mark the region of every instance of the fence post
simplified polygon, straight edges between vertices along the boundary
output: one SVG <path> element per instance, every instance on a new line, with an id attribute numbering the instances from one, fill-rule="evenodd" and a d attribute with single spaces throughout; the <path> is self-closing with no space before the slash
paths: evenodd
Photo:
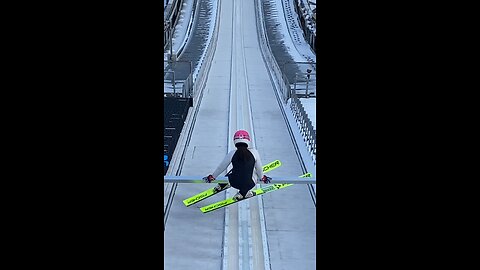
<path id="1" fill-rule="evenodd" d="M 175 71 L 172 71 L 173 76 L 172 77 L 172 83 L 174 94 L 175 97 L 176 95 L 176 90 L 175 83 L 176 85 L 175 78 Z"/>

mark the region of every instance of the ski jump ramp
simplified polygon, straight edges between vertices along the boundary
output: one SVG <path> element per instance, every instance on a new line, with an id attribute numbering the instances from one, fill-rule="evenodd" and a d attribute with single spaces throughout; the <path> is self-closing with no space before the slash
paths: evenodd
<path id="1" fill-rule="evenodd" d="M 177 184 L 173 190 L 164 230 L 164 251 L 165 269 L 178 270 L 188 269 L 223 270 L 308 270 L 316 268 L 316 208 L 307 184 L 300 184 L 237 203 L 203 215 L 198 208 L 234 196 L 236 190 L 230 189 L 187 208 L 182 201 L 217 184 L 198 184 L 190 182 Z M 251 134 L 254 146 L 259 150 L 263 164 L 279 159 L 283 165 L 267 174 L 274 179 L 288 178 L 292 180 L 303 174 L 301 161 L 297 156 L 295 147 L 281 111 L 282 104 L 278 102 L 268 70 L 268 65 L 264 62 L 258 38 L 255 13 L 258 1 L 218 0 L 219 15 L 217 44 L 193 126 L 193 131 L 186 147 L 180 174 L 177 178 L 178 182 L 191 176 L 206 176 L 212 172 L 228 152 L 233 149 L 233 133 L 238 129 L 246 129 Z M 173 182 L 174 177 L 166 177 Z"/>

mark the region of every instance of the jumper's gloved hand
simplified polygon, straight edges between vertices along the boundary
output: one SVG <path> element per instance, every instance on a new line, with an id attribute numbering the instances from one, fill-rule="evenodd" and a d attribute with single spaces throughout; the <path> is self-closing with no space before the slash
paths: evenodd
<path id="1" fill-rule="evenodd" d="M 266 184 L 266 183 L 270 183 L 272 179 L 272 178 L 265 175 L 264 174 L 261 180 L 262 182 Z"/>
<path id="2" fill-rule="evenodd" d="M 215 179 L 212 175 L 208 175 L 208 176 L 203 178 L 203 179 L 206 183 L 210 183 L 214 181 L 215 181 Z"/>

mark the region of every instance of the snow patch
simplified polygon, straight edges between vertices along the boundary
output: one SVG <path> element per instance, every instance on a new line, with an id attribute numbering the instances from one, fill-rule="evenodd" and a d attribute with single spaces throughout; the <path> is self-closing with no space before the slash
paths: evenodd
<path id="1" fill-rule="evenodd" d="M 281 3 L 285 0 L 270 0 L 273 6 L 272 11 L 276 14 L 273 16 L 271 16 L 277 24 L 277 31 L 282 32 L 284 37 L 289 36 L 291 38 L 285 38 L 284 43 L 286 47 L 288 52 L 291 56 L 294 61 L 299 62 L 306 62 L 310 59 L 316 59 L 316 55 L 312 51 L 309 45 L 305 40 L 301 29 L 299 25 L 298 18 L 293 5 L 294 5 L 293 1 L 287 1 L 287 3 Z M 288 17 L 289 15 L 294 23 L 287 23 Z M 294 36 L 302 37 L 299 39 L 294 39 Z M 299 40 L 294 43 L 293 40 Z"/>
<path id="2" fill-rule="evenodd" d="M 314 129 L 316 130 L 316 98 L 301 98 L 299 99 L 302 104 L 304 108 L 306 113 L 307 113 L 308 117 L 312 123 Z"/>

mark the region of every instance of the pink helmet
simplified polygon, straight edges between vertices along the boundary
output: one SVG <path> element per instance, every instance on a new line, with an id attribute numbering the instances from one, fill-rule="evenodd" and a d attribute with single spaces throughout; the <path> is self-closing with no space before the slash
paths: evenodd
<path id="1" fill-rule="evenodd" d="M 250 146 L 250 136 L 248 132 L 244 130 L 239 130 L 235 132 L 234 137 L 234 142 L 235 146 L 237 143 L 244 143 L 248 145 L 246 146 Z"/>

